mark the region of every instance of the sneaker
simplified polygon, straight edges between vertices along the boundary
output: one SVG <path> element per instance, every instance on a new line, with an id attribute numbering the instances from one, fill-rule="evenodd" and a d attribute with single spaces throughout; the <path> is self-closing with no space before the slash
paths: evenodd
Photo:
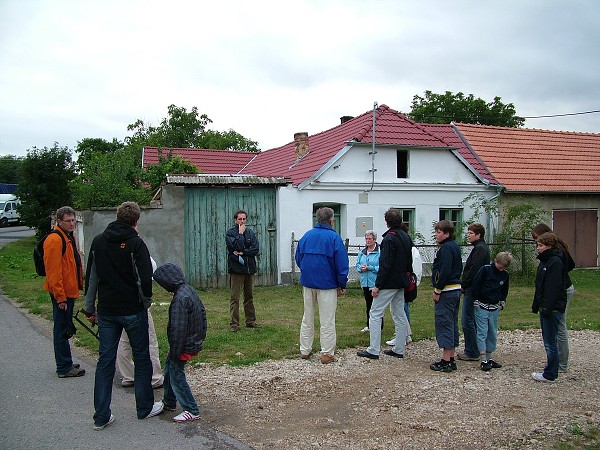
<path id="1" fill-rule="evenodd" d="M 300 355 L 301 359 L 305 360 L 309 360 L 310 358 L 310 354 L 311 353 L 307 354 L 300 353 Z"/>
<path id="2" fill-rule="evenodd" d="M 251 324 L 246 324 L 246 327 L 249 328 L 253 328 L 255 329 L 262 328 L 262 326 L 256 323 L 249 323 Z"/>
<path id="3" fill-rule="evenodd" d="M 365 350 L 363 350 L 357 352 L 357 356 L 372 359 L 379 359 L 379 355 L 372 354 Z"/>
<path id="4" fill-rule="evenodd" d="M 457 370 L 457 365 L 454 359 L 451 359 L 450 364 L 450 366 L 453 371 Z"/>
<path id="5" fill-rule="evenodd" d="M 502 368 L 502 364 L 499 363 L 491 359 L 488 361 L 491 365 L 491 368 L 497 369 L 498 368 Z"/>
<path id="6" fill-rule="evenodd" d="M 489 361 L 482 361 L 481 364 L 481 370 L 486 372 L 491 370 L 493 367 L 491 360 Z"/>
<path id="7" fill-rule="evenodd" d="M 382 352 L 386 355 L 391 356 L 398 358 L 404 358 L 404 355 L 402 354 L 397 353 L 390 349 L 387 349 Z"/>
<path id="8" fill-rule="evenodd" d="M 412 338 L 411 334 L 410 336 L 409 334 L 406 339 L 406 343 L 407 345 L 413 341 Z"/>
<path id="9" fill-rule="evenodd" d="M 327 354 L 323 354 L 320 359 L 321 363 L 324 364 L 328 364 L 334 362 L 335 360 L 334 356 Z"/>
<path id="10" fill-rule="evenodd" d="M 544 377 L 542 372 L 533 372 L 532 375 L 533 380 L 540 382 L 553 383 L 554 383 L 554 380 L 550 380 Z"/>
<path id="11" fill-rule="evenodd" d="M 157 402 L 155 402 L 151 411 L 145 418 L 150 418 L 158 415 L 163 412 L 164 408 L 164 403 L 161 401 Z"/>
<path id="12" fill-rule="evenodd" d="M 167 411 L 174 411 L 176 410 L 176 406 L 174 405 L 169 405 L 165 403 L 164 404 L 164 400 L 163 400 L 164 410 Z"/>
<path id="13" fill-rule="evenodd" d="M 113 415 L 111 413 L 109 420 L 105 424 L 101 425 L 94 425 L 94 430 L 98 431 L 103 429 L 109 425 L 109 424 L 113 423 L 115 419 Z"/>
<path id="14" fill-rule="evenodd" d="M 449 373 L 453 370 L 450 362 L 442 359 L 438 362 L 430 364 L 430 369 L 436 371 Z"/>
<path id="15" fill-rule="evenodd" d="M 472 357 L 467 355 L 464 353 L 459 353 L 458 355 L 458 359 L 464 361 L 479 361 L 479 356 Z"/>
<path id="16" fill-rule="evenodd" d="M 386 344 L 390 346 L 394 346 L 396 342 L 395 337 L 390 340 L 386 341 Z"/>
<path id="17" fill-rule="evenodd" d="M 240 327 L 236 325 L 230 327 L 231 332 L 234 332 L 235 333 L 240 331 Z"/>
<path id="18" fill-rule="evenodd" d="M 85 369 L 83 369 L 77 368 L 73 366 L 68 372 L 64 373 L 58 373 L 58 377 L 60 378 L 79 377 L 84 376 L 86 372 Z"/>
<path id="19" fill-rule="evenodd" d="M 369 328 L 367 327 L 363 327 L 365 328 L 361 329 L 362 334 L 363 333 L 367 333 L 369 332 Z"/>
<path id="20" fill-rule="evenodd" d="M 134 385 L 134 381 L 121 381 L 121 386 L 126 388 L 129 387 L 133 387 Z"/>
<path id="21" fill-rule="evenodd" d="M 188 411 L 183 411 L 183 412 L 173 418 L 173 421 L 179 423 L 191 421 L 200 420 L 200 415 L 195 415 L 191 413 Z"/>

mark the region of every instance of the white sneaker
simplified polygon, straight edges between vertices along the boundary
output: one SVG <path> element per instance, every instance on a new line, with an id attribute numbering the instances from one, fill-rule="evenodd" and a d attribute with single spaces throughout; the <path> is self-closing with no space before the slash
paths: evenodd
<path id="1" fill-rule="evenodd" d="M 369 332 L 369 328 L 368 327 L 364 327 L 361 331 L 363 333 L 367 333 Z"/>
<path id="2" fill-rule="evenodd" d="M 408 344 L 412 342 L 412 338 L 411 335 L 408 335 L 406 338 L 406 344 Z"/>
<path id="3" fill-rule="evenodd" d="M 386 344 L 390 346 L 394 346 L 396 342 L 396 340 L 397 339 L 393 338 L 390 340 L 386 341 Z"/>
<path id="4" fill-rule="evenodd" d="M 554 383 L 554 380 L 550 380 L 545 378 L 541 372 L 533 372 L 532 375 L 533 380 L 540 382 L 553 383 Z"/>
<path id="5" fill-rule="evenodd" d="M 109 420 L 105 424 L 101 425 L 96 425 L 94 426 L 94 430 L 98 431 L 103 429 L 109 425 L 109 424 L 113 423 L 115 419 L 113 415 L 111 413 Z"/>
<path id="6" fill-rule="evenodd" d="M 179 423 L 191 421 L 200 420 L 200 415 L 195 415 L 191 413 L 188 411 L 183 411 L 183 412 L 173 418 L 173 421 Z"/>
<path id="7" fill-rule="evenodd" d="M 158 415 L 163 412 L 164 408 L 164 403 L 161 401 L 157 402 L 155 402 L 151 411 L 146 417 L 147 418 L 153 417 Z"/>

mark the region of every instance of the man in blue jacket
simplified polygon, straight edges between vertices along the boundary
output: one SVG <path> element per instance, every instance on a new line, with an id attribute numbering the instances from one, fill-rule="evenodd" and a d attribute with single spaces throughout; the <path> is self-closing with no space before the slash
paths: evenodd
<path id="1" fill-rule="evenodd" d="M 317 224 L 300 239 L 295 256 L 295 260 L 301 271 L 300 283 L 303 287 L 304 311 L 300 333 L 300 350 L 302 359 L 308 359 L 312 351 L 314 336 L 314 317 L 315 305 L 318 305 L 320 321 L 321 361 L 324 365 L 333 362 L 336 343 L 335 317 L 337 306 L 337 295 L 345 293 L 349 266 L 347 251 L 339 234 L 333 230 L 334 212 L 331 208 L 323 207 L 317 210 L 316 214 Z"/>

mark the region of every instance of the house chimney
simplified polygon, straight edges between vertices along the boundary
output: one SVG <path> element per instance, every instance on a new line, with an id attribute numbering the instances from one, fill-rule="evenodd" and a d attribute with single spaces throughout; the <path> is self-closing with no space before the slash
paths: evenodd
<path id="1" fill-rule="evenodd" d="M 309 151 L 309 140 L 307 132 L 299 132 L 294 134 L 295 152 L 296 160 L 299 160 L 305 156 Z"/>
<path id="2" fill-rule="evenodd" d="M 353 116 L 344 116 L 340 117 L 340 121 L 342 125 L 343 124 L 350 120 L 354 118 Z"/>

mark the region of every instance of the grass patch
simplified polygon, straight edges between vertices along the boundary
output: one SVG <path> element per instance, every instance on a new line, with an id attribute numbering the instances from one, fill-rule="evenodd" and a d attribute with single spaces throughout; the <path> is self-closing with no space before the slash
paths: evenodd
<path id="1" fill-rule="evenodd" d="M 303 312 L 302 289 L 299 285 L 285 286 L 255 287 L 254 296 L 258 322 L 264 327 L 257 329 L 242 328 L 237 334 L 229 331 L 229 289 L 199 289 L 198 293 L 207 310 L 208 332 L 203 351 L 197 361 L 215 364 L 246 365 L 265 360 L 297 357 L 299 350 L 299 329 Z M 52 308 L 48 293 L 43 290 L 44 278 L 36 275 L 33 263 L 32 252 L 36 242 L 36 238 L 27 238 L 8 244 L 0 249 L 0 287 L 6 296 L 19 302 L 32 313 L 51 320 Z M 570 328 L 600 330 L 600 271 L 596 269 L 578 269 L 571 273 L 576 290 L 570 306 L 568 320 Z M 366 322 L 365 303 L 361 291 L 357 285 L 351 285 L 344 296 L 339 298 L 336 323 L 338 348 L 367 347 L 369 338 L 367 334 L 360 333 Z M 499 327 L 503 330 L 539 328 L 539 317 L 530 311 L 534 291 L 532 281 L 517 281 L 511 286 L 506 309 L 500 314 Z M 424 279 L 419 289 L 419 295 L 411 307 L 411 325 L 414 340 L 433 338 L 433 305 L 429 280 Z M 151 309 L 158 337 L 163 362 L 168 348 L 166 334 L 167 315 L 171 296 L 155 283 L 154 288 L 154 304 Z M 97 351 L 97 340 L 82 328 L 77 334 L 78 345 Z M 390 314 L 385 315 L 382 339 L 389 339 L 393 334 L 393 324 Z M 314 348 L 318 351 L 318 316 L 315 323 L 317 332 Z M 84 302 L 79 298 L 75 308 L 81 308 Z"/>

